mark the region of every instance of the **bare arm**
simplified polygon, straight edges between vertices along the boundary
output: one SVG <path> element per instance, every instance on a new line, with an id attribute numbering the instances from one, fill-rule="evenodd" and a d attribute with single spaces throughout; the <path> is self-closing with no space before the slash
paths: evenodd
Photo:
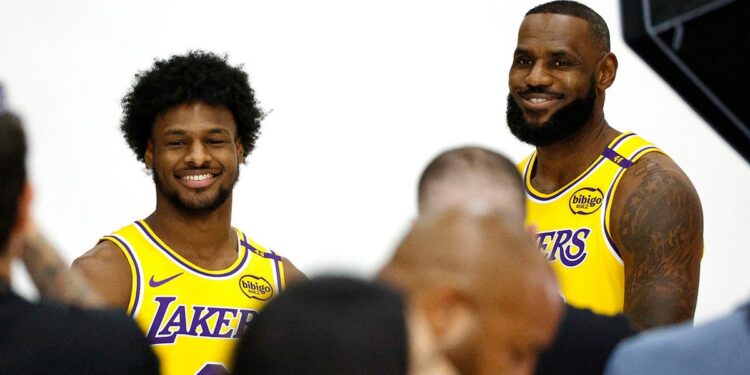
<path id="1" fill-rule="evenodd" d="M 700 201 L 694 187 L 681 169 L 669 158 L 663 154 L 653 153 L 644 156 L 624 174 L 615 197 L 610 224 L 614 242 L 623 255 L 625 270 L 625 291 L 624 312 L 638 327 L 643 329 L 693 319 L 699 282 L 700 263 L 703 244 L 703 219 Z"/>
<path id="2" fill-rule="evenodd" d="M 130 267 L 122 251 L 113 243 L 109 241 L 102 241 L 93 248 L 74 261 L 71 269 L 80 272 L 88 281 L 103 299 L 103 303 L 107 306 L 127 309 L 130 300 L 132 277 Z"/>
<path id="3" fill-rule="evenodd" d="M 81 307 L 103 307 L 103 300 L 99 295 L 89 284 L 79 272 L 69 269 L 66 263 L 45 237 L 33 223 L 29 223 L 23 235 L 23 248 L 21 257 L 24 264 L 39 292 L 42 299 L 58 301 L 63 303 Z"/>
<path id="4" fill-rule="evenodd" d="M 282 257 L 282 261 L 284 269 L 284 273 L 285 285 L 290 285 L 295 283 L 307 281 L 308 280 L 307 276 L 293 265 L 291 261 L 286 258 Z"/>

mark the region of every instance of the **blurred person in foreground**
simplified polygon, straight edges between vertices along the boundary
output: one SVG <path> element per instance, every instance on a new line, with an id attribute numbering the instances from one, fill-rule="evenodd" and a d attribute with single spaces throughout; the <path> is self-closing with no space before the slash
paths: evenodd
<path id="1" fill-rule="evenodd" d="M 418 210 L 421 215 L 458 207 L 470 208 L 479 205 L 485 205 L 496 212 L 500 213 L 521 229 L 524 225 L 525 213 L 524 190 L 520 176 L 513 163 L 504 156 L 492 150 L 480 147 L 459 147 L 442 152 L 430 161 L 420 177 L 418 188 Z M 568 375 L 601 374 L 612 351 L 621 340 L 637 332 L 624 315 L 607 316 L 596 314 L 587 309 L 578 309 L 566 304 L 561 324 L 553 344 L 540 355 L 535 373 L 539 375 L 549 374 Z M 497 265 L 498 270 L 505 265 Z"/>
<path id="2" fill-rule="evenodd" d="M 750 373 L 750 303 L 747 303 L 726 316 L 696 326 L 686 323 L 652 330 L 627 340 L 617 347 L 607 367 L 606 375 L 652 374 L 667 375 L 695 375 L 712 374 L 737 375 Z"/>
<path id="3" fill-rule="evenodd" d="M 479 203 L 469 209 L 453 208 L 420 215 L 389 261 L 379 273 L 379 279 L 393 285 L 405 294 L 409 313 L 422 317 L 438 353 L 444 356 L 458 373 L 465 375 L 506 374 L 532 374 L 538 354 L 550 344 L 555 336 L 562 311 L 562 304 L 552 272 L 521 225 Z"/>
<path id="4" fill-rule="evenodd" d="M 144 336 L 128 316 L 119 311 L 89 310 L 81 309 L 87 307 L 101 307 L 102 300 L 75 271 L 69 270 L 60 256 L 37 229 L 31 217 L 32 190 L 27 178 L 26 161 L 27 147 L 21 120 L 15 115 L 4 110 L 0 94 L 0 374 L 77 374 L 96 373 L 119 374 L 159 374 L 159 365 Z M 22 259 L 42 298 L 41 303 L 30 303 L 14 293 L 11 288 L 11 263 L 18 258 Z"/>
<path id="5" fill-rule="evenodd" d="M 406 375 L 408 357 L 407 342 L 408 338 L 404 302 L 397 292 L 383 285 L 345 276 L 325 276 L 312 279 L 308 282 L 290 286 L 284 293 L 269 303 L 252 322 L 241 341 L 235 354 L 234 375 L 272 375 L 295 374 L 318 375 Z"/>

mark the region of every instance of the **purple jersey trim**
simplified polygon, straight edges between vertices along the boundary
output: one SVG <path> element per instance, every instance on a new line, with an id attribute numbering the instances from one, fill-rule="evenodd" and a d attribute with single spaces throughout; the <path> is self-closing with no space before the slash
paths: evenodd
<path id="1" fill-rule="evenodd" d="M 135 223 L 150 240 L 154 245 L 173 260 L 182 266 L 190 270 L 203 276 L 215 278 L 229 276 L 235 273 L 244 267 L 248 256 L 248 251 L 245 251 L 242 259 L 235 268 L 220 274 L 208 273 L 197 268 L 190 264 L 183 261 L 162 245 L 141 222 L 137 221 Z"/>
<path id="2" fill-rule="evenodd" d="M 126 250 L 130 257 L 133 262 L 136 273 L 135 277 L 136 283 L 136 287 L 135 300 L 133 304 L 133 310 L 127 313 L 133 318 L 134 318 L 140 302 L 139 298 L 140 298 L 141 283 L 140 268 L 133 252 L 130 248 L 125 241 L 114 235 L 109 235 L 102 238 L 104 238 L 117 243 Z"/>
<path id="3" fill-rule="evenodd" d="M 281 261 L 281 257 L 277 255 L 271 250 L 269 248 L 269 251 L 273 257 L 268 257 L 272 259 L 273 259 L 275 272 L 276 273 L 277 287 L 280 292 L 282 291 L 282 283 L 280 269 L 279 262 Z"/>
<path id="4" fill-rule="evenodd" d="M 257 255 L 261 256 L 264 258 L 276 260 L 281 260 L 281 257 L 275 254 L 268 252 L 262 252 L 256 248 L 254 247 L 248 242 L 244 239 L 240 241 L 241 245 L 245 246 L 247 249 L 251 251 Z"/>
<path id="5" fill-rule="evenodd" d="M 635 133 L 625 133 L 625 135 L 624 135 L 613 144 L 607 148 L 615 149 L 622 141 L 632 136 L 635 136 Z"/>
<path id="6" fill-rule="evenodd" d="M 607 147 L 604 151 L 602 155 L 611 161 L 623 168 L 628 168 L 632 166 L 632 162 L 631 162 L 623 156 L 618 153 L 611 148 Z"/>
<path id="7" fill-rule="evenodd" d="M 536 152 L 530 157 L 525 170 L 523 178 L 524 178 L 524 185 L 527 193 L 536 199 L 542 201 L 547 201 L 552 200 L 567 192 L 571 188 L 591 173 L 605 158 L 609 159 L 606 154 L 608 150 L 612 150 L 618 146 L 623 140 L 635 135 L 634 133 L 626 133 L 618 139 L 604 150 L 602 153 L 603 157 L 599 157 L 585 172 L 572 182 L 566 185 L 567 186 L 550 197 L 542 197 L 536 194 L 529 188 L 530 184 L 528 179 L 531 167 L 536 157 Z"/>
<path id="8" fill-rule="evenodd" d="M 618 180 L 620 176 L 627 168 L 621 168 L 615 176 L 608 190 L 606 201 L 606 207 L 604 207 L 604 229 L 605 237 L 610 246 L 615 252 L 620 260 L 623 261 L 621 252 L 620 251 L 615 244 L 610 235 L 607 223 L 607 215 L 611 202 L 612 194 L 614 190 L 615 184 Z"/>

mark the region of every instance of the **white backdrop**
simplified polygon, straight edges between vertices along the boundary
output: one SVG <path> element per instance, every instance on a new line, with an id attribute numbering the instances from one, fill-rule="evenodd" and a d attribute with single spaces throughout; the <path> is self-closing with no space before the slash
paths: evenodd
<path id="1" fill-rule="evenodd" d="M 234 223 L 257 241 L 282 253 L 309 275 L 335 270 L 370 276 L 383 263 L 415 213 L 416 178 L 428 160 L 445 148 L 472 143 L 498 149 L 518 161 L 531 150 L 508 133 L 504 118 L 508 71 L 522 14 L 538 1 L 343 1 L 87 1 L 3 0 L 0 6 L 0 81 L 5 85 L 11 107 L 22 114 L 30 132 L 32 177 L 37 190 L 35 216 L 69 261 L 94 245 L 98 237 L 151 212 L 155 203 L 152 183 L 121 137 L 119 130 L 120 102 L 137 71 L 149 68 L 154 59 L 198 48 L 229 54 L 231 63 L 244 65 L 264 109 L 270 112 L 255 150 L 250 156 L 235 191 Z M 729 310 L 748 297 L 750 284 L 747 272 L 750 256 L 737 239 L 750 221 L 750 167 L 641 61 L 623 44 L 617 0 L 588 1 L 609 23 L 620 67 L 615 85 L 607 92 L 606 117 L 619 130 L 633 130 L 661 146 L 679 163 L 695 184 L 704 205 L 706 245 L 696 319 L 704 320 Z M 33 297 L 27 276 L 16 272 L 16 288 Z"/>

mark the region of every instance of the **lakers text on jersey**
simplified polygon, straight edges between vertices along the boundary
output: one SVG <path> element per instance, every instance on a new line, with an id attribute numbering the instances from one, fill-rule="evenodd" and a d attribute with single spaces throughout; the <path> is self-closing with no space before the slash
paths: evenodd
<path id="1" fill-rule="evenodd" d="M 145 333 L 160 361 L 163 374 L 227 374 L 234 346 L 247 325 L 264 305 L 284 288 L 283 264 L 279 256 L 254 242 L 239 230 L 235 229 L 238 239 L 237 260 L 224 270 L 207 270 L 192 264 L 163 242 L 144 221 L 138 221 L 102 238 L 114 243 L 122 250 L 130 265 L 132 277 L 131 295 L 128 311 Z"/>

